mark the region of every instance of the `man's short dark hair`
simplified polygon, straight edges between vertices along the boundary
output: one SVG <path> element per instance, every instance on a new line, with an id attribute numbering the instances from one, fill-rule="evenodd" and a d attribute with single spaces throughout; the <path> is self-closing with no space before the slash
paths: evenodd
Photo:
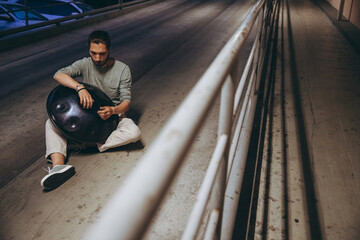
<path id="1" fill-rule="evenodd" d="M 96 30 L 91 33 L 88 38 L 88 45 L 90 48 L 90 43 L 97 43 L 95 44 L 104 43 L 106 45 L 107 49 L 110 49 L 111 45 L 111 40 L 109 35 L 106 31 Z"/>

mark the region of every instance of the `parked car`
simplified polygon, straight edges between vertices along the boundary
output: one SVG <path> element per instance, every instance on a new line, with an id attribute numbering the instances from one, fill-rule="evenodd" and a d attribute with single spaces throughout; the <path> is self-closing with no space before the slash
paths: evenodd
<path id="1" fill-rule="evenodd" d="M 83 2 L 76 2 L 76 1 L 74 2 L 70 0 L 69 1 L 65 0 L 67 2 L 71 2 L 69 3 L 75 7 L 77 7 L 78 10 L 83 13 L 84 12 L 90 11 L 95 9 L 94 8 L 88 4 L 87 4 Z"/>
<path id="2" fill-rule="evenodd" d="M 74 15 L 88 11 L 93 10 L 93 8 L 89 5 L 85 3 L 80 2 L 76 2 L 68 0 L 32 0 L 28 1 L 28 7 L 32 8 L 39 12 L 44 16 L 50 20 L 61 18 L 68 16 Z M 16 3 L 24 4 L 24 0 L 16 0 Z"/>
<path id="3" fill-rule="evenodd" d="M 19 27 L 26 26 L 26 14 L 24 6 L 20 4 L 11 3 L 6 1 L 0 1 L 0 30 L 4 30 Z M 45 21 L 49 20 L 48 19 L 35 10 L 29 10 L 28 13 L 28 23 L 29 25 Z"/>

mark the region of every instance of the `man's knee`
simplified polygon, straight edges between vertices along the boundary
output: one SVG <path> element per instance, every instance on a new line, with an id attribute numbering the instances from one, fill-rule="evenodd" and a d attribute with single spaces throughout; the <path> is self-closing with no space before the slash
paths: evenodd
<path id="1" fill-rule="evenodd" d="M 140 136 L 141 133 L 139 128 L 131 119 L 127 119 L 128 122 L 127 125 L 129 132 L 130 132 L 133 139 L 137 139 L 141 137 Z"/>
<path id="2" fill-rule="evenodd" d="M 47 120 L 45 124 L 46 129 L 47 128 L 51 127 L 52 124 L 50 119 L 47 119 Z"/>
<path id="3" fill-rule="evenodd" d="M 54 125 L 50 119 L 47 119 L 46 124 L 45 122 L 45 126 L 46 130 L 54 130 L 52 131 L 57 130 L 57 129 Z"/>
<path id="4" fill-rule="evenodd" d="M 135 138 L 139 138 L 141 133 L 139 127 L 135 124 L 133 124 L 132 129 L 133 134 Z"/>

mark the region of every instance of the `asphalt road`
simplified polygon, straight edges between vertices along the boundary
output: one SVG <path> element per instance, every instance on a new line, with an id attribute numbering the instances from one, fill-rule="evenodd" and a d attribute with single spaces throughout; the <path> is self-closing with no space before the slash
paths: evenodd
<path id="1" fill-rule="evenodd" d="M 145 151 L 151 142 L 197 81 L 219 51 L 243 20 L 254 2 L 246 1 L 190 1 L 175 0 L 165 1 L 118 18 L 67 33 L 55 38 L 45 39 L 38 43 L 20 47 L 0 54 L 0 117 L 2 141 L 0 143 L 0 176 L 2 221 L 1 239 L 78 239 L 96 218 L 97 214 L 111 195 Z M 70 161 L 77 169 L 76 175 L 61 187 L 49 193 L 43 192 L 40 183 L 41 178 L 47 173 L 40 168 L 47 167 L 45 159 L 44 125 L 47 118 L 45 104 L 48 94 L 57 84 L 52 78 L 55 71 L 59 68 L 88 55 L 86 41 L 87 35 L 94 29 L 102 29 L 109 32 L 113 41 L 111 55 L 129 65 L 133 75 L 133 108 L 138 110 L 139 126 L 142 132 L 141 146 L 137 145 L 113 150 L 102 154 L 92 150 L 71 156 Z M 195 161 L 185 166 L 187 174 L 193 173 L 194 178 L 186 177 L 176 181 L 188 191 L 176 200 L 190 205 L 195 200 L 193 195 L 199 185 L 211 153 L 207 148 L 216 141 L 216 124 L 218 117 L 215 110 L 209 117 L 209 122 L 204 127 L 203 134 L 198 136 L 194 148 L 197 155 L 189 155 Z M 186 219 L 169 222 L 167 214 L 163 219 L 170 225 L 166 228 L 162 225 L 155 226 L 149 233 L 148 238 L 159 239 L 163 236 L 168 239 L 178 238 L 179 228 L 184 226 Z M 182 216 L 188 214 L 185 207 L 179 207 L 178 210 Z M 169 198 L 175 197 L 173 192 Z"/>

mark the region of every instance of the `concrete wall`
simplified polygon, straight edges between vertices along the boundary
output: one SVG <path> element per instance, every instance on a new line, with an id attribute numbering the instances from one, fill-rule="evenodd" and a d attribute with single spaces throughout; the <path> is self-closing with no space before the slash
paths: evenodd
<path id="1" fill-rule="evenodd" d="M 360 29 L 360 0 L 344 0 L 343 17 L 348 20 L 358 28 Z M 327 2 L 336 9 L 338 10 L 340 5 L 341 0 L 327 0 Z"/>

